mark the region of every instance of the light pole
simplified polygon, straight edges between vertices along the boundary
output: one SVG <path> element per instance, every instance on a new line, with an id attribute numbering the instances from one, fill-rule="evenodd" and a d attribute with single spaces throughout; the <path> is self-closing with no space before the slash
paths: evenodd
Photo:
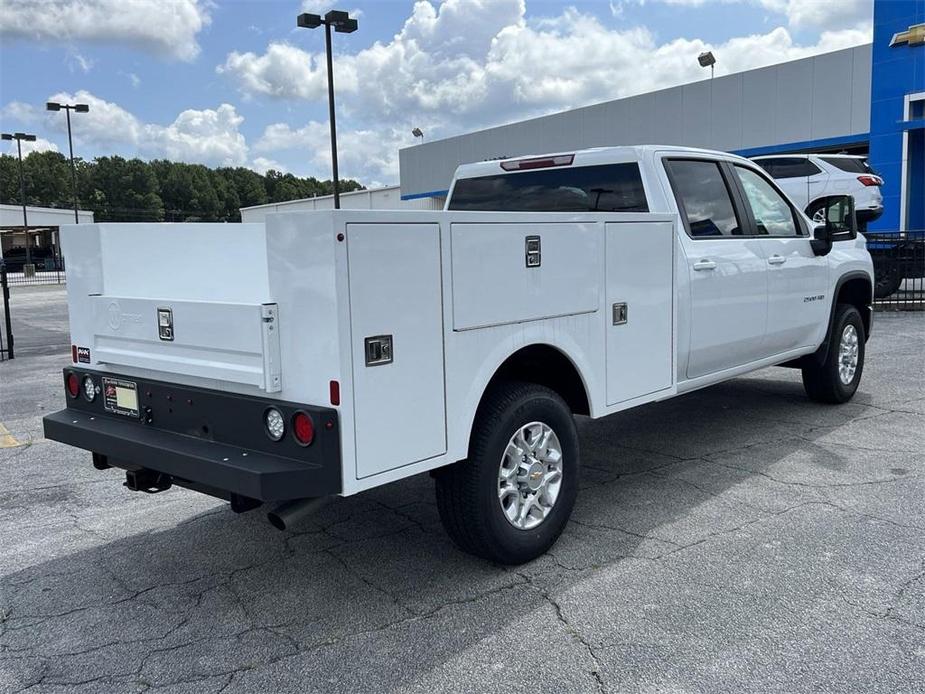
<path id="1" fill-rule="evenodd" d="M 418 127 L 416 127 L 411 130 L 413 137 L 417 138 L 421 138 L 421 143 L 425 142 L 424 141 L 424 134 L 422 130 Z"/>
<path id="2" fill-rule="evenodd" d="M 303 28 L 316 28 L 324 24 L 325 30 L 326 60 L 327 64 L 329 110 L 332 156 L 332 161 L 334 196 L 334 209 L 340 209 L 339 185 L 337 155 L 333 69 L 332 56 L 331 28 L 340 33 L 351 33 L 357 30 L 358 26 L 357 20 L 349 17 L 348 13 L 343 11 L 331 10 L 322 17 L 316 14 L 304 13 L 297 16 L 297 26 Z"/>
<path id="3" fill-rule="evenodd" d="M 19 168 L 20 188 L 20 192 L 23 214 L 23 229 L 25 237 L 26 249 L 26 265 L 31 265 L 31 253 L 28 228 L 25 189 L 23 163 L 22 159 L 21 142 L 26 141 L 31 142 L 37 140 L 35 135 L 18 132 L 13 134 L 7 133 L 0 134 L 3 140 L 16 140 L 17 145 Z"/>
<path id="4" fill-rule="evenodd" d="M 711 71 L 709 104 L 710 120 L 709 118 L 711 132 L 708 146 L 713 147 L 714 143 L 712 136 L 712 125 L 715 121 L 714 117 L 713 108 L 714 101 L 713 96 L 713 83 L 714 69 L 716 61 L 714 54 L 709 50 L 698 55 L 698 62 L 701 67 L 710 67 Z"/>
<path id="5" fill-rule="evenodd" d="M 70 112 L 73 111 L 80 113 L 85 113 L 89 111 L 89 105 L 85 104 L 63 104 L 55 102 L 46 102 L 46 109 L 49 111 L 59 111 L 63 109 L 66 111 L 70 161 L 72 173 L 72 183 L 75 223 L 79 223 L 78 206 L 78 194 L 76 170 L 72 140 Z"/>

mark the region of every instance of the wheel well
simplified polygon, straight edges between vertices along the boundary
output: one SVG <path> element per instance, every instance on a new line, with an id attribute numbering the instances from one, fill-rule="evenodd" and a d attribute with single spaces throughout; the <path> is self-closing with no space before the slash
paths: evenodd
<path id="1" fill-rule="evenodd" d="M 836 305 L 842 303 L 855 306 L 861 315 L 865 331 L 865 337 L 870 335 L 870 323 L 871 317 L 869 308 L 872 302 L 873 290 L 871 283 L 868 279 L 858 277 L 846 281 L 839 288 L 835 301 Z"/>
<path id="2" fill-rule="evenodd" d="M 557 349 L 548 345 L 533 345 L 523 348 L 509 356 L 496 371 L 489 383 L 486 392 L 498 383 L 504 381 L 519 381 L 533 383 L 547 387 L 558 393 L 565 401 L 573 413 L 586 415 L 590 414 L 589 402 L 580 374 L 570 359 Z"/>

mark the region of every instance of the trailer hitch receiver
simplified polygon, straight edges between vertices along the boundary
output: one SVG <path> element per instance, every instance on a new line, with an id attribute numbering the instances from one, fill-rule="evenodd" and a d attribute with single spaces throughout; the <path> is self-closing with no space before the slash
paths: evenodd
<path id="1" fill-rule="evenodd" d="M 126 480 L 123 485 L 133 491 L 139 491 L 152 494 L 168 490 L 172 485 L 172 478 L 168 475 L 144 468 L 137 470 L 132 470 L 126 471 Z"/>

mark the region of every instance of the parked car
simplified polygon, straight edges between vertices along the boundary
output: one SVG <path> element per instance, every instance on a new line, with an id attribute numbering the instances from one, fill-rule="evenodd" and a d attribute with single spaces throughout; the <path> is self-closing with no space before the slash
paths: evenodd
<path id="1" fill-rule="evenodd" d="M 54 250 L 47 247 L 37 247 L 32 249 L 30 254 L 31 260 L 37 271 L 48 270 L 53 270 L 55 266 Z M 6 268 L 9 273 L 22 272 L 26 262 L 26 251 L 25 247 L 12 247 L 4 252 L 3 256 L 6 263 Z"/>
<path id="2" fill-rule="evenodd" d="M 237 512 L 272 502 L 271 523 L 285 529 L 329 496 L 351 495 L 422 472 L 434 475 L 438 512 L 449 535 L 464 550 L 499 563 L 523 563 L 547 551 L 565 527 L 579 491 L 580 453 L 574 414 L 597 418 L 686 393 L 771 365 L 800 368 L 807 396 L 816 401 L 841 404 L 852 398 L 860 382 L 872 319 L 872 264 L 863 239 L 854 230 L 851 198 L 839 195 L 816 226 L 754 162 L 733 155 L 673 146 L 616 147 L 477 163 L 458 168 L 444 211 L 337 210 L 270 214 L 265 224 L 94 224 L 61 228 L 67 267 L 72 361 L 61 374 L 66 408 L 44 418 L 45 437 L 91 451 L 95 468 L 123 468 L 128 489 L 155 493 L 176 485 L 226 499 Z M 214 259 L 207 276 L 192 258 Z"/>
<path id="3" fill-rule="evenodd" d="M 883 202 L 880 187 L 884 181 L 870 167 L 865 157 L 839 154 L 790 154 L 752 157 L 752 160 L 768 172 L 776 181 L 782 190 L 816 223 L 823 223 L 823 199 L 827 196 L 850 194 L 854 199 L 856 215 L 862 231 L 866 228 L 867 223 L 880 217 L 883 212 Z"/>

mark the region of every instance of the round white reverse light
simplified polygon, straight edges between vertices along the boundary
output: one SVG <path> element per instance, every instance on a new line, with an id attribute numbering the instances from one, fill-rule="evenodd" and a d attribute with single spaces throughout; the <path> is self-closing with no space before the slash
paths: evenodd
<path id="1" fill-rule="evenodd" d="M 274 408 L 269 408 L 265 415 L 265 423 L 268 436 L 274 441 L 278 441 L 282 439 L 285 433 L 285 421 L 283 416 L 280 411 Z"/>
<path id="2" fill-rule="evenodd" d="M 83 380 L 83 390 L 84 396 L 87 401 L 91 402 L 95 399 L 96 395 L 96 388 L 95 384 L 93 380 L 90 376 L 86 376 Z"/>

